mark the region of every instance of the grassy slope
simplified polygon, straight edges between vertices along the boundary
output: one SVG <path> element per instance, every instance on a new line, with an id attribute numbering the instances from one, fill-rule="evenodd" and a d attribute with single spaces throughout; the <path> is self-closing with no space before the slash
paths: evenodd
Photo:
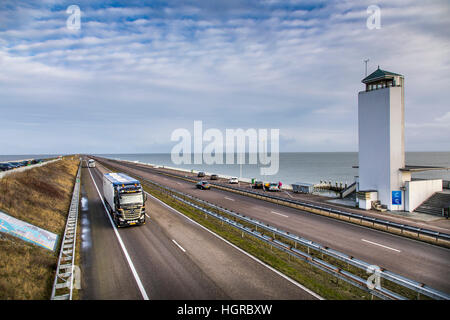
<path id="1" fill-rule="evenodd" d="M 60 161 L 22 172 L 12 174 L 0 180 L 0 210 L 10 215 L 62 236 L 69 207 L 79 161 L 75 158 L 66 158 Z M 56 266 L 58 253 L 41 248 L 12 237 L 0 233 L 0 299 L 49 299 Z"/>

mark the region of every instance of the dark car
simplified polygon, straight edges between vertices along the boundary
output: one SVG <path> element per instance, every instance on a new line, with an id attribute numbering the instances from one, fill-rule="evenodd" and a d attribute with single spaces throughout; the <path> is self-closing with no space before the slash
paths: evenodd
<path id="1" fill-rule="evenodd" d="M 200 177 L 205 177 L 205 173 L 203 172 L 199 172 L 197 176 Z"/>
<path id="2" fill-rule="evenodd" d="M 8 164 L 13 168 L 18 168 L 22 166 L 17 162 L 9 162 Z"/>
<path id="3" fill-rule="evenodd" d="M 219 178 L 217 174 L 212 174 L 210 178 L 210 180 L 218 180 Z"/>
<path id="4" fill-rule="evenodd" d="M 6 163 L 0 163 L 0 171 L 7 171 L 11 169 L 13 168 L 8 164 Z"/>
<path id="5" fill-rule="evenodd" d="M 261 181 L 255 181 L 254 186 L 253 184 L 253 188 L 258 189 L 263 189 L 264 183 Z"/>
<path id="6" fill-rule="evenodd" d="M 207 181 L 201 181 L 196 184 L 196 186 L 197 188 L 203 190 L 209 190 L 211 186 L 210 185 Z"/>

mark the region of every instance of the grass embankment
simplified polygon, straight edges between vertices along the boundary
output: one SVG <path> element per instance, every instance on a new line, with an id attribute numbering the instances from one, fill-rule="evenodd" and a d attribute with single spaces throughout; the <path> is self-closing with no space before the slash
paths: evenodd
<path id="1" fill-rule="evenodd" d="M 22 172 L 13 173 L 0 180 L 0 210 L 12 216 L 59 235 L 59 241 L 63 235 L 79 161 L 77 157 L 66 157 L 62 160 Z M 53 252 L 11 236 L 0 233 L 0 299 L 49 299 L 51 294 L 59 251 Z"/>

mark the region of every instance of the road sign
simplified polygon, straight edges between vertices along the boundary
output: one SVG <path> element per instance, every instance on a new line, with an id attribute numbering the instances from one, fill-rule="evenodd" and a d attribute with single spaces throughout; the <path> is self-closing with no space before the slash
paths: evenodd
<path id="1" fill-rule="evenodd" d="M 392 191 L 392 205 L 401 205 L 402 203 L 402 191 Z"/>

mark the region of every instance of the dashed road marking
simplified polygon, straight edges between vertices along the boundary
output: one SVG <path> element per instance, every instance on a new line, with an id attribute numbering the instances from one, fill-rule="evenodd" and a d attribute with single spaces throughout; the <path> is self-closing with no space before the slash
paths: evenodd
<path id="1" fill-rule="evenodd" d="M 400 250 L 396 249 L 380 244 L 367 240 L 363 239 L 360 239 L 364 242 L 365 242 L 375 245 L 388 249 L 393 251 L 400 252 L 401 252 Z"/>
<path id="2" fill-rule="evenodd" d="M 284 217 L 288 217 L 289 216 L 273 211 L 271 211 L 271 213 L 279 215 Z"/>

